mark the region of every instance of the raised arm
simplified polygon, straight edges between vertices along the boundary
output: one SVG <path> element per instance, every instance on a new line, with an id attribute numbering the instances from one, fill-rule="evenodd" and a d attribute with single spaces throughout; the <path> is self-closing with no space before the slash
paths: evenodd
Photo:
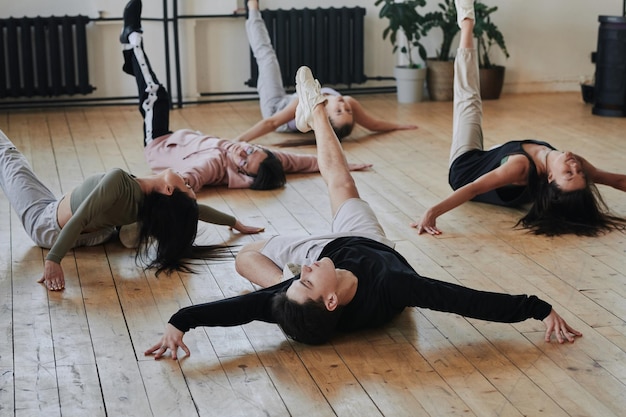
<path id="1" fill-rule="evenodd" d="M 443 214 L 474 198 L 476 196 L 509 184 L 520 183 L 526 180 L 525 177 L 526 168 L 521 158 L 510 158 L 509 161 L 498 168 L 480 177 L 476 180 L 456 190 L 444 200 L 428 209 L 417 222 L 410 223 L 411 227 L 417 228 L 418 234 L 425 232 L 432 235 L 437 235 L 442 233 L 436 226 L 436 219 Z"/>
<path id="2" fill-rule="evenodd" d="M 351 107 L 355 123 L 371 131 L 378 132 L 400 130 L 417 129 L 419 126 L 412 124 L 401 124 L 376 118 L 366 111 L 362 105 L 357 100 L 350 96 L 344 96 L 344 99 Z"/>
<path id="3" fill-rule="evenodd" d="M 250 128 L 233 139 L 233 141 L 240 142 L 250 142 L 262 136 L 274 131 L 281 126 L 294 119 L 297 104 L 297 100 L 292 100 L 287 106 L 273 115 L 258 122 Z"/>

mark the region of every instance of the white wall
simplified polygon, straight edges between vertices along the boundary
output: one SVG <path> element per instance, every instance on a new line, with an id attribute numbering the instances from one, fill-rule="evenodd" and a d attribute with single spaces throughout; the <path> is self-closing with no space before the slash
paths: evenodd
<path id="1" fill-rule="evenodd" d="M 615 0 L 486 0 L 486 4 L 500 8 L 492 17 L 504 35 L 511 56 L 507 61 L 495 54 L 496 61 L 507 66 L 505 92 L 569 91 L 578 90 L 579 78 L 593 75 L 594 67 L 589 56 L 596 48 L 599 15 L 621 15 L 623 2 Z M 249 55 L 245 35 L 243 18 L 214 18 L 198 20 L 186 20 L 181 23 L 182 70 L 185 100 L 197 97 L 199 91 L 222 92 L 252 90 L 243 84 L 249 77 Z M 120 71 L 122 62 L 118 38 L 121 22 L 97 22 L 89 28 L 89 46 L 91 83 L 98 88 L 92 97 L 130 96 L 135 92 L 134 80 Z M 368 76 L 391 76 L 396 59 L 391 53 L 391 43 L 382 40 L 382 31 L 387 22 L 378 18 L 378 9 L 374 5 L 375 0 L 364 1 L 354 0 L 260 0 L 262 8 L 284 8 L 360 6 L 367 8 L 365 27 L 366 60 L 365 71 Z M 104 17 L 120 17 L 126 0 L 57 0 L 49 2 L 38 0 L 0 0 L 0 17 L 45 15 L 83 14 L 96 18 L 101 10 Z M 228 14 L 243 4 L 243 0 L 179 0 L 179 14 Z M 164 81 L 163 23 L 144 21 L 146 50 L 158 75 Z M 143 17 L 162 17 L 162 2 L 158 0 L 145 0 Z M 430 54 L 434 54 L 441 35 L 434 30 L 424 42 Z M 438 0 L 429 0 L 424 12 L 436 9 Z M 369 82 L 367 86 L 390 85 L 379 82 Z"/>

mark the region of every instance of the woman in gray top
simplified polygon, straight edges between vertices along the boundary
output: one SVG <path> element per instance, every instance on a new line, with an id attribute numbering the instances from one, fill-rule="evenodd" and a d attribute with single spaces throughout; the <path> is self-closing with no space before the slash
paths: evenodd
<path id="1" fill-rule="evenodd" d="M 11 205 L 18 215 L 26 231 L 37 245 L 50 249 L 45 261 L 44 272 L 38 282 L 43 283 L 50 290 L 62 290 L 65 284 L 63 271 L 59 262 L 72 247 L 99 245 L 117 233 L 118 227 L 135 223 L 139 225 L 136 243 L 138 256 L 146 261 L 147 266 L 156 268 L 158 272 L 189 269 L 184 259 L 210 256 L 216 248 L 194 246 L 198 220 L 229 226 L 243 233 L 258 233 L 264 229 L 243 225 L 233 217 L 206 206 L 197 204 L 195 195 L 180 175 L 172 170 L 166 170 L 156 175 L 138 178 L 120 169 L 113 169 L 105 173 L 91 176 L 80 185 L 60 198 L 56 197 L 35 175 L 26 159 L 0 129 L 0 185 Z M 148 258 L 148 248 L 156 248 L 154 257 Z"/>

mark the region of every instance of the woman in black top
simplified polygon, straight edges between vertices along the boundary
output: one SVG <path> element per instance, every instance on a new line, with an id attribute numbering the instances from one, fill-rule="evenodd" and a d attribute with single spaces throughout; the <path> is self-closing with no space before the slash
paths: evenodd
<path id="1" fill-rule="evenodd" d="M 385 324 L 407 307 L 414 306 L 455 313 L 470 317 L 501 322 L 516 322 L 531 318 L 543 320 L 547 328 L 545 337 L 548 342 L 554 332 L 559 342 L 571 341 L 581 333 L 571 328 L 546 302 L 534 296 L 501 294 L 480 291 L 420 276 L 393 247 L 393 243 L 388 240 L 369 205 L 361 199 L 348 167 L 339 142 L 331 127 L 323 104 L 325 99 L 319 92 L 319 84 L 304 66 L 296 75 L 299 103 L 296 116 L 299 130 L 315 130 L 320 171 L 328 187 L 333 217 L 332 234 L 302 237 L 276 237 L 265 241 L 248 244 L 238 253 L 235 266 L 241 275 L 264 288 L 255 292 L 209 303 L 183 308 L 172 316 L 160 341 L 144 352 L 159 358 L 169 349 L 176 360 L 179 346 L 189 356 L 189 350 L 183 341 L 184 332 L 198 326 L 235 326 L 257 320 L 278 324 L 291 337 L 304 343 L 317 344 L 326 342 L 336 331 L 353 331 Z M 302 264 L 300 275 L 284 281 L 282 269 L 289 262 Z"/>
<path id="2" fill-rule="evenodd" d="M 466 23 L 461 23 L 461 39 L 455 63 L 454 108 L 453 135 L 450 156 L 449 183 L 454 191 L 450 196 L 428 209 L 417 222 L 411 224 L 420 233 L 441 234 L 435 222 L 439 216 L 470 200 L 505 206 L 519 206 L 526 203 L 532 203 L 530 210 L 518 223 L 537 234 L 556 235 L 571 233 L 592 236 L 614 229 L 624 230 L 626 219 L 611 215 L 594 184 L 604 184 L 626 192 L 626 175 L 607 172 L 597 168 L 581 156 L 568 152 L 558 151 L 548 143 L 534 140 L 514 141 L 487 151 L 483 150 L 482 117 L 482 105 L 480 95 L 477 52 L 473 45 L 473 1 L 462 0 L 459 7 L 468 13 L 458 13 L 459 22 L 467 16 Z M 468 33 L 464 25 L 471 26 Z"/>

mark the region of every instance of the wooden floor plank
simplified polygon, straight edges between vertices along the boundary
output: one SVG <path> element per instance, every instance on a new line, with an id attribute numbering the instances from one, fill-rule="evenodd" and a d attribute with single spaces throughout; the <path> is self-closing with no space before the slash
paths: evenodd
<path id="1" fill-rule="evenodd" d="M 337 349 L 329 346 L 314 349 L 308 346 L 296 344 L 295 348 L 300 359 L 324 397 L 323 407 L 327 404 L 332 408 L 334 414 L 340 416 L 365 415 L 379 415 L 380 411 L 372 398 L 355 377 Z M 306 399 L 306 403 L 315 404 L 311 399 Z"/>
<path id="2" fill-rule="evenodd" d="M 91 335 L 93 352 L 97 364 L 101 387 L 108 415 L 142 416 L 150 408 L 144 381 L 142 380 L 133 346 L 119 298 L 107 259 L 94 251 L 101 248 L 94 247 L 76 249 L 76 257 Z"/>

